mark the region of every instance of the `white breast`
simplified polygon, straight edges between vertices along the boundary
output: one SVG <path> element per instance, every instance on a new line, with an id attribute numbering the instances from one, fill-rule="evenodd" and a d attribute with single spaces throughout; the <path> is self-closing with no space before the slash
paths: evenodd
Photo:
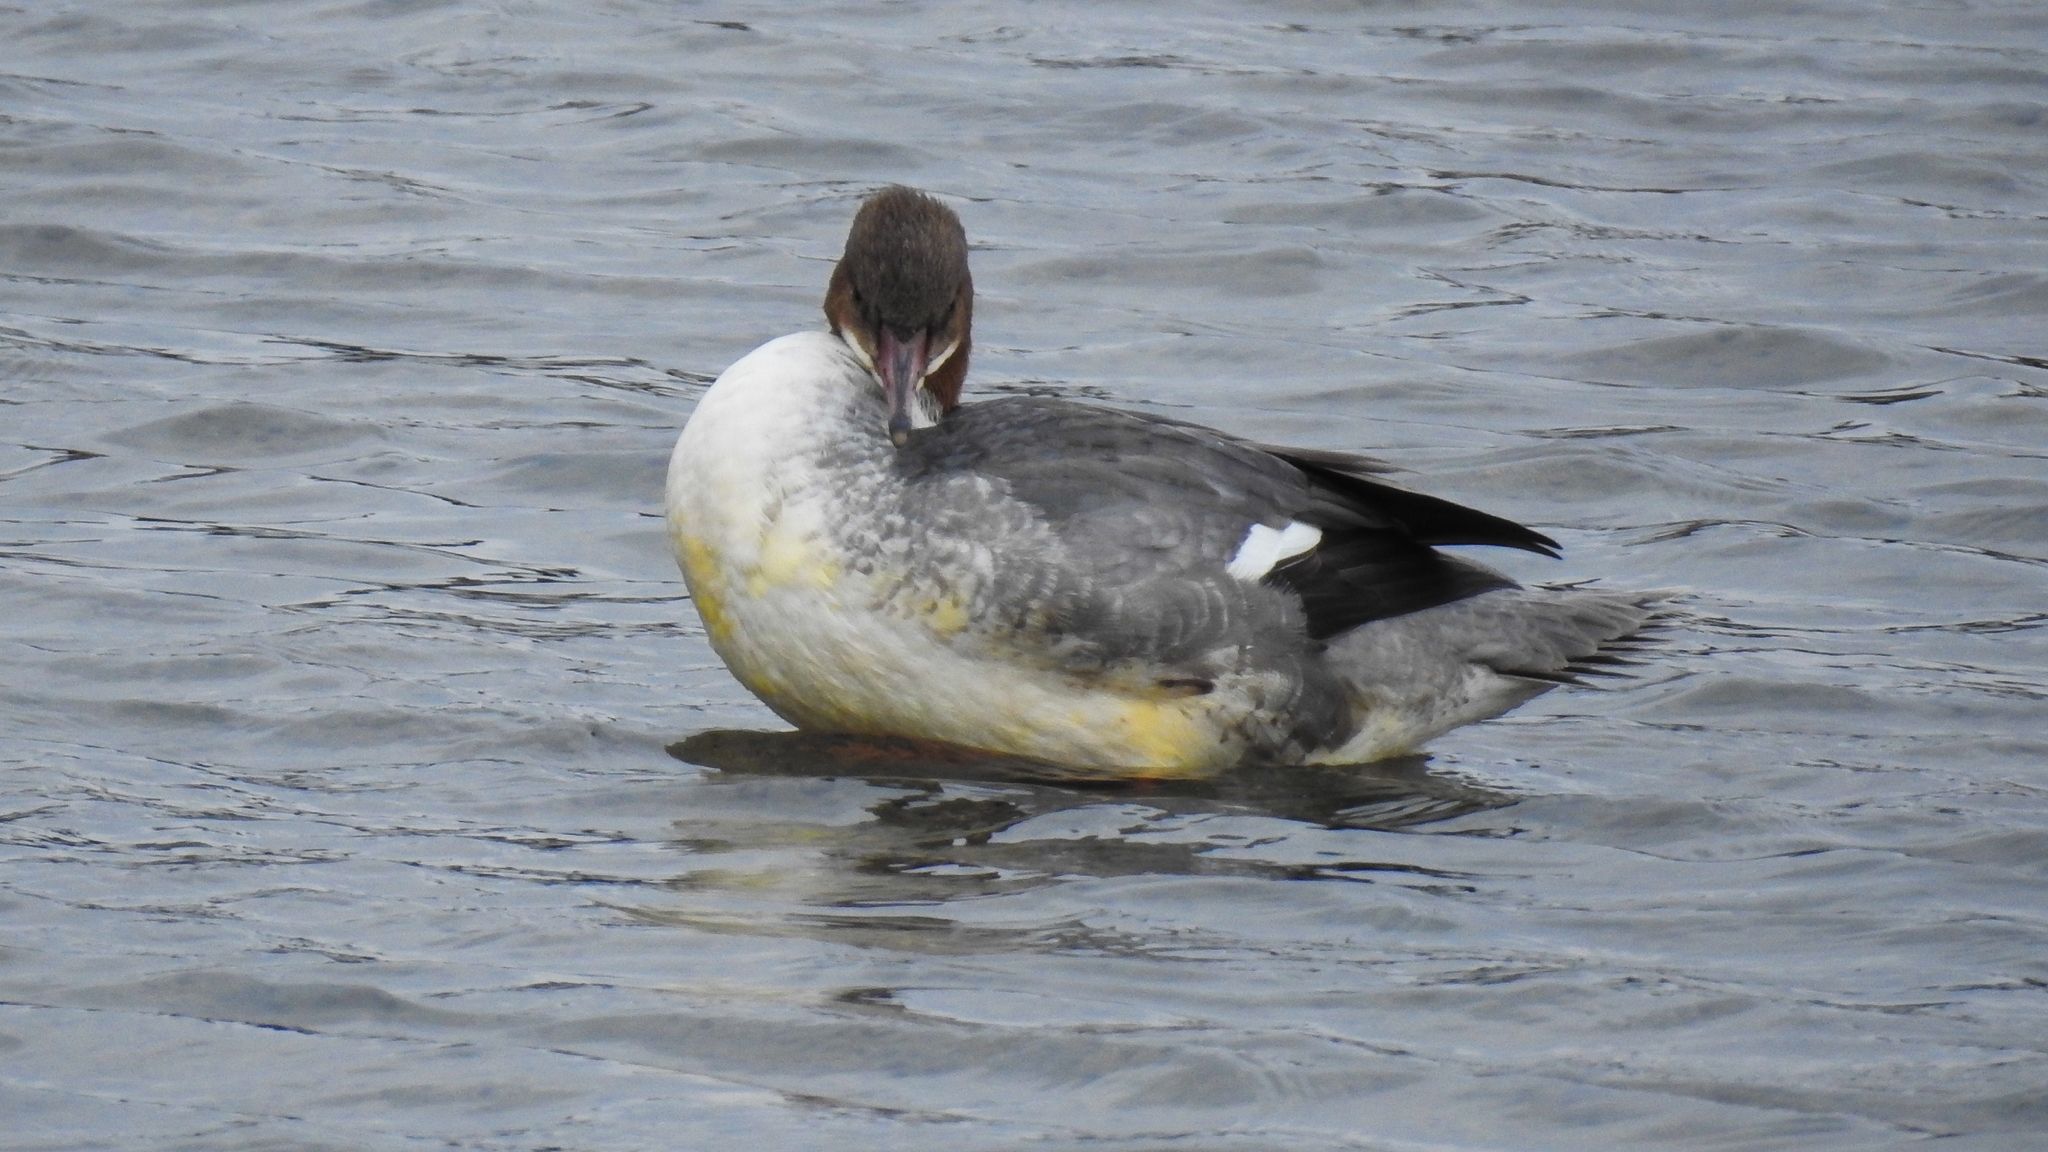
<path id="1" fill-rule="evenodd" d="M 792 653 L 802 653 L 808 617 L 836 610 L 838 573 L 828 533 L 833 477 L 819 466 L 823 446 L 852 435 L 844 416 L 850 401 L 875 384 L 838 338 L 826 333 L 799 333 L 770 341 L 731 366 L 704 395 L 676 444 L 667 479 L 666 510 L 671 541 L 714 648 L 747 686 L 773 703 L 786 676 L 774 669 Z"/>

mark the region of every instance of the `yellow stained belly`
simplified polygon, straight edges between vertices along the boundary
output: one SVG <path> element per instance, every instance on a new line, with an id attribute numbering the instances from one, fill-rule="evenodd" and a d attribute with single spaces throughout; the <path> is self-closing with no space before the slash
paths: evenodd
<path id="1" fill-rule="evenodd" d="M 1095 707 L 1079 710 L 1075 725 L 1101 746 L 1115 765 L 1147 769 L 1151 775 L 1199 775 L 1223 766 L 1214 761 L 1223 748 L 1208 710 L 1186 699 L 1136 699 L 1116 693 L 1101 692 L 1091 702 Z"/>
<path id="2" fill-rule="evenodd" d="M 840 578 L 841 566 L 823 553 L 813 540 L 791 531 L 770 531 L 761 542 L 758 559 L 743 576 L 748 595 L 760 598 L 772 589 L 810 589 L 820 592 L 831 592 Z"/>
<path id="3" fill-rule="evenodd" d="M 880 582 L 852 574 L 812 540 L 774 533 L 762 542 L 757 563 L 728 566 L 704 539 L 678 533 L 676 551 L 712 645 L 743 684 L 783 717 L 801 728 L 932 739 L 1115 773 L 1166 776 L 1207 774 L 1234 761 L 1236 753 L 1218 737 L 1219 721 L 1210 698 L 1138 695 L 1034 665 L 1024 654 L 1006 661 L 998 651 L 960 652 L 946 642 L 971 624 L 968 605 L 950 595 L 900 602 L 894 612 L 876 608 Z"/>
<path id="4" fill-rule="evenodd" d="M 732 625 L 725 609 L 725 587 L 715 553 L 701 538 L 678 534 L 674 537 L 678 558 L 693 602 L 712 642 L 721 652 L 732 636 Z"/>

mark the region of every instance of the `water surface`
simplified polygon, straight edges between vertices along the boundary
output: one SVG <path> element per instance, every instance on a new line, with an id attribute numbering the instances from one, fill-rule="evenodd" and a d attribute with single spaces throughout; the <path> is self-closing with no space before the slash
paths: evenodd
<path id="1" fill-rule="evenodd" d="M 0 659 L 0 1149 L 1783 1149 L 2031 1150 L 2048 1135 L 2048 343 L 2048 17 L 2036 3 L 918 3 L 914 4 L 92 2 L 0 7 Z M 1666 644 L 1636 680 L 1554 694 L 1392 765 L 1115 789 L 878 763 L 850 772 L 745 732 L 779 728 L 712 655 L 663 545 L 657 500 L 665 453 L 708 379 L 760 341 L 809 326 L 854 205 L 890 180 L 928 187 L 958 206 L 976 246 L 976 395 L 1031 391 L 1160 410 L 1266 440 L 1373 453 L 1430 491 L 1525 521 L 1565 542 L 1566 559 L 1489 556 L 1524 579 L 1678 591 Z"/>

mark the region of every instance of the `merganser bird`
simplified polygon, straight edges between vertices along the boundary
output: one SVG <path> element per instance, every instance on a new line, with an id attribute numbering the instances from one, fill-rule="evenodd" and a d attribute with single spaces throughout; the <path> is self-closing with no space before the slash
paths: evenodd
<path id="1" fill-rule="evenodd" d="M 973 295 L 965 233 L 954 211 L 922 192 L 891 186 L 860 206 L 823 302 L 830 329 L 780 336 L 735 362 L 703 395 L 674 449 L 666 486 L 667 523 L 679 564 L 712 645 L 742 684 L 799 729 L 937 740 L 1120 776 L 1200 776 L 1242 764 L 1354 763 L 1411 753 L 1426 740 L 1612 664 L 1653 614 L 1652 596 L 1532 589 L 1436 545 L 1497 545 L 1557 556 L 1556 541 L 1512 522 L 1371 478 L 1387 467 L 1341 453 L 1272 447 L 1163 417 L 1037 396 L 959 403 L 970 354 Z"/>

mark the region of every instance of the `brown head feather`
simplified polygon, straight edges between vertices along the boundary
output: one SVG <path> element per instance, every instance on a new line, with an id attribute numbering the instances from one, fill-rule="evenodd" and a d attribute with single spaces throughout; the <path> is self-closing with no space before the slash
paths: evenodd
<path id="1" fill-rule="evenodd" d="M 958 342 L 950 356 L 924 380 L 924 387 L 939 401 L 941 412 L 956 407 L 969 362 L 973 292 L 964 229 L 953 211 L 935 198 L 907 187 L 891 186 L 866 200 L 854 218 L 843 254 L 832 275 L 823 307 L 834 332 L 846 339 L 858 341 L 873 363 L 877 358 L 878 335 L 885 326 L 901 339 L 925 332 L 934 354 Z"/>

